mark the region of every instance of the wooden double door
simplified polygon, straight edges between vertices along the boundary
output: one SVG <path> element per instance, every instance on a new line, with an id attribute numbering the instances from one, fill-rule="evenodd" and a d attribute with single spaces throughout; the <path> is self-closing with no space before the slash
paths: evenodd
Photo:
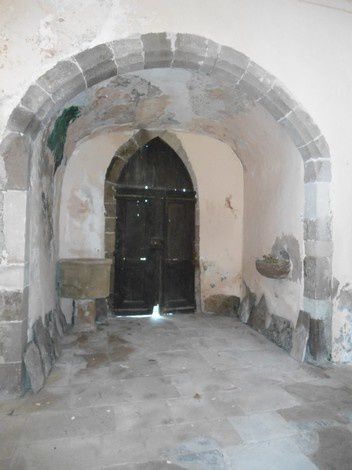
<path id="1" fill-rule="evenodd" d="M 195 307 L 194 290 L 194 226 L 195 200 L 194 195 L 185 195 L 180 191 L 155 190 L 151 189 L 142 191 L 125 190 L 117 195 L 117 213 L 115 275 L 115 311 L 121 314 L 148 314 L 152 312 L 154 306 L 159 305 L 160 312 L 193 312 Z"/>

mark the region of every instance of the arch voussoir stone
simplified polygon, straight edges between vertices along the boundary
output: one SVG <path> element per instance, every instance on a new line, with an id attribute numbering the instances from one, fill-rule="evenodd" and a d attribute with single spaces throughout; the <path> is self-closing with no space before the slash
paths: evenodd
<path id="1" fill-rule="evenodd" d="M 41 121 L 45 121 L 48 116 L 52 113 L 53 109 L 54 102 L 50 94 L 42 89 L 37 83 L 31 85 L 23 97 L 20 104 L 29 110 L 35 115 L 37 119 Z"/>
<path id="2" fill-rule="evenodd" d="M 46 92 L 50 95 L 55 103 L 62 104 L 82 92 L 87 88 L 86 82 L 82 72 L 78 65 L 72 60 L 65 60 L 57 63 L 53 68 L 48 71 L 37 80 L 37 84 Z"/>
<path id="3" fill-rule="evenodd" d="M 244 54 L 229 47 L 225 46 L 221 46 L 220 50 L 217 57 L 211 76 L 221 81 L 223 80 L 228 83 L 234 85 L 238 83 L 242 78 L 246 71 L 250 63 L 249 57 Z"/>
<path id="4" fill-rule="evenodd" d="M 257 100 L 259 100 L 269 92 L 272 88 L 276 80 L 276 78 L 267 72 L 258 65 L 251 61 L 250 61 L 243 75 L 238 84 L 239 88 L 245 91 L 248 95 Z"/>
<path id="5" fill-rule="evenodd" d="M 3 182 L 1 190 L 25 190 L 28 188 L 29 178 L 29 163 L 31 151 L 31 146 L 32 142 L 28 135 L 15 132 L 11 132 L 4 138 L 0 145 L 0 158 L 3 158 L 6 174 L 6 178 Z"/>
<path id="6" fill-rule="evenodd" d="M 308 144 L 318 138 L 321 134 L 319 129 L 308 114 L 300 106 L 296 106 L 283 118 L 278 121 L 285 129 L 297 147 L 302 147 Z"/>
<path id="7" fill-rule="evenodd" d="M 143 45 L 144 55 L 144 68 L 161 68 L 170 67 L 173 60 L 173 52 L 171 48 L 171 38 L 167 36 L 165 32 L 161 33 L 151 33 L 145 34 L 141 36 L 141 40 Z"/>
<path id="8" fill-rule="evenodd" d="M 92 86 L 100 82 L 110 78 L 117 74 L 117 67 L 112 50 L 105 44 L 102 44 L 90 49 L 84 51 L 74 56 L 75 61 L 77 62 L 85 78 L 88 87 Z"/>
<path id="9" fill-rule="evenodd" d="M 137 37 L 138 38 L 128 38 L 111 42 L 109 45 L 114 55 L 114 59 L 116 64 L 118 73 L 122 74 L 139 70 L 144 69 L 144 53 L 143 44 L 141 38 Z"/>

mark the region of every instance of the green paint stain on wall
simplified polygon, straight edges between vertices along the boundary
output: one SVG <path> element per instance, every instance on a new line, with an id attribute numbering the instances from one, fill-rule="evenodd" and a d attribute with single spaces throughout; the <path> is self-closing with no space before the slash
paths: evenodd
<path id="1" fill-rule="evenodd" d="M 71 106 L 63 111 L 61 115 L 56 119 L 54 127 L 49 137 L 47 142 L 49 149 L 53 152 L 55 163 L 55 171 L 61 163 L 63 157 L 64 147 L 66 139 L 67 131 L 69 126 L 73 121 L 79 117 L 80 113 L 79 107 L 75 106 Z"/>

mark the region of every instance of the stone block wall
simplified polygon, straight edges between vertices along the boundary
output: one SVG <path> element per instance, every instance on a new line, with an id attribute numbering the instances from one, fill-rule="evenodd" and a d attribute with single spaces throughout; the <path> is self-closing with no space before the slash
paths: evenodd
<path id="1" fill-rule="evenodd" d="M 59 306 L 46 315 L 44 323 L 41 318 L 37 319 L 33 325 L 33 340 L 27 343 L 23 358 L 24 364 L 24 374 L 22 388 L 23 392 L 30 388 L 35 394 L 44 386 L 45 382 L 51 371 L 57 359 L 60 357 L 62 349 L 61 342 L 64 335 L 69 329 L 66 319 Z"/>
<path id="2" fill-rule="evenodd" d="M 238 317 L 242 322 L 247 324 L 283 349 L 290 353 L 293 358 L 301 362 L 306 360 L 309 362 L 320 365 L 325 363 L 329 359 L 326 344 L 326 339 L 325 324 L 323 320 L 311 318 L 307 312 L 300 311 L 296 325 L 293 325 L 292 322 L 280 316 L 270 313 L 264 294 L 256 305 L 256 296 L 254 295 L 246 285 L 246 294 L 240 304 L 238 311 Z"/>

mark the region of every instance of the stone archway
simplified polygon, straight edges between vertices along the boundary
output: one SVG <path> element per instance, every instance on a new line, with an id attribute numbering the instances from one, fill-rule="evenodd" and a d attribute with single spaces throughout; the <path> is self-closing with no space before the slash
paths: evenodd
<path id="1" fill-rule="evenodd" d="M 1 223 L 4 228 L 2 252 L 8 254 L 3 257 L 0 272 L 3 286 L 1 297 L 6 313 L 1 324 L 3 359 L 0 372 L 0 380 L 9 389 L 19 382 L 23 349 L 27 336 L 28 273 L 31 260 L 27 240 L 29 234 L 30 218 L 26 213 L 27 200 L 33 190 L 29 181 L 32 155 L 39 148 L 42 131 L 66 102 L 93 85 L 119 74 L 150 68 L 181 68 L 189 70 L 196 70 L 232 87 L 263 107 L 288 134 L 301 155 L 304 163 L 305 201 L 304 225 L 305 255 L 304 298 L 303 307 L 313 318 L 324 319 L 328 336 L 327 343 L 330 350 L 332 254 L 330 199 L 330 183 L 331 179 L 330 156 L 328 146 L 320 131 L 311 118 L 276 79 L 242 53 L 199 36 L 184 34 L 151 33 L 136 37 L 118 40 L 89 49 L 59 63 L 31 85 L 19 104 L 11 113 L 0 147 L 6 172 L 6 180 L 2 182 L 2 198 Z M 4 213 L 8 213 L 15 203 L 23 216 L 14 222 L 4 224 Z M 17 253 L 13 256 L 9 252 L 13 238 L 18 240 Z"/>

